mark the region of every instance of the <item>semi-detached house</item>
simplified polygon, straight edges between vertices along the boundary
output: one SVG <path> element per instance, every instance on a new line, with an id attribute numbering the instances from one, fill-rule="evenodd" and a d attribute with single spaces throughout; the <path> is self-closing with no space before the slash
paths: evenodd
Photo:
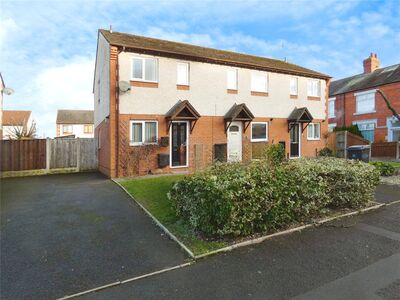
<path id="1" fill-rule="evenodd" d="M 111 177 L 118 177 L 150 173 L 190 172 L 211 165 L 215 160 L 244 161 L 252 159 L 265 145 L 281 143 L 285 147 L 286 155 L 290 158 L 313 156 L 326 145 L 327 125 L 327 107 L 329 76 L 284 61 L 151 38 L 99 29 L 94 82 L 95 136 L 98 140 L 99 156 L 99 170 Z"/>

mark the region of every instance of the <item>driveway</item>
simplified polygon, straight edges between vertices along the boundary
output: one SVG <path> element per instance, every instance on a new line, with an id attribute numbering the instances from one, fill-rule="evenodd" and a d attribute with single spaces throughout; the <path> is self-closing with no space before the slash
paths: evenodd
<path id="1" fill-rule="evenodd" d="M 80 174 L 56 175 L 7 179 L 1 180 L 1 287 L 1 299 L 49 299 L 71 294 L 119 280 L 125 279 L 183 263 L 186 257 L 177 245 L 166 237 L 117 185 L 97 173 L 84 173 Z"/>

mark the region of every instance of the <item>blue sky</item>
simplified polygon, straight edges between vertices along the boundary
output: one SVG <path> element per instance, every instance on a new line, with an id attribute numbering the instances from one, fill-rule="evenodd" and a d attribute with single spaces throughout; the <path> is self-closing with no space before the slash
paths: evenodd
<path id="1" fill-rule="evenodd" d="M 340 78 L 362 72 L 362 61 L 371 52 L 378 53 L 382 66 L 400 63 L 400 0 L 376 1 L 339 1 L 329 0 L 283 1 L 95 1 L 17 1 L 1 0 L 0 5 L 0 69 L 7 85 L 16 91 L 12 96 L 5 96 L 4 109 L 26 109 L 33 110 L 37 123 L 40 136 L 53 136 L 55 132 L 56 109 L 93 109 L 92 86 L 97 34 L 97 28 L 108 28 L 111 23 L 114 30 L 248 53 L 282 59 Z"/>

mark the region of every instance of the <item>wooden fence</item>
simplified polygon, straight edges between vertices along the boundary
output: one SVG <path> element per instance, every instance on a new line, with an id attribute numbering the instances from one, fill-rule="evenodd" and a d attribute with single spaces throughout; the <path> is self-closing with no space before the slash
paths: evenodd
<path id="1" fill-rule="evenodd" d="M 328 138 L 328 147 L 333 150 L 335 156 L 341 158 L 347 158 L 347 148 L 354 145 L 369 145 L 369 141 L 361 137 L 351 133 L 347 131 L 336 131 L 338 132 L 333 132 L 329 133 Z"/>
<path id="2" fill-rule="evenodd" d="M 376 143 L 372 143 L 371 152 L 371 156 L 374 158 L 398 159 L 399 159 L 399 151 L 400 143 L 398 142 L 374 142 Z"/>
<path id="3" fill-rule="evenodd" d="M 73 169 L 70 171 L 77 171 L 94 170 L 98 168 L 97 147 L 96 139 L 70 139 L 45 139 L 23 140 L 2 140 L 0 144 L 1 160 L 1 172 L 8 172 L 34 170 L 41 170 L 46 173 L 51 173 L 54 169 L 61 170 Z"/>

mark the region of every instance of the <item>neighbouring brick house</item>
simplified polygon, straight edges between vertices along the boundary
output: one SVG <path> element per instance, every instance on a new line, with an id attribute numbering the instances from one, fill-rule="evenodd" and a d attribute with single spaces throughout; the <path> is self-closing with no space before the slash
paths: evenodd
<path id="1" fill-rule="evenodd" d="M 94 110 L 57 110 L 56 129 L 56 136 L 59 137 L 67 137 L 65 136 L 84 138 L 94 138 Z"/>
<path id="2" fill-rule="evenodd" d="M 380 94 L 376 92 L 378 89 L 384 92 L 397 112 L 400 112 L 400 64 L 379 68 L 380 63 L 377 54 L 371 53 L 370 57 L 363 61 L 364 69 L 364 73 L 338 80 L 332 81 L 330 86 L 328 106 L 329 126 L 331 128 L 338 126 L 348 126 L 356 123 L 365 138 L 372 142 L 396 141 L 400 141 L 400 122 L 396 119 L 388 108 Z"/>
<path id="3" fill-rule="evenodd" d="M 315 156 L 317 151 L 326 146 L 327 130 L 327 107 L 329 76 L 283 61 L 180 43 L 103 30 L 99 30 L 94 80 L 95 136 L 98 140 L 100 171 L 111 177 L 120 177 L 138 174 L 157 173 L 191 172 L 212 164 L 216 160 L 239 161 L 252 159 L 259 150 L 268 144 L 283 143 L 288 157 Z"/>

